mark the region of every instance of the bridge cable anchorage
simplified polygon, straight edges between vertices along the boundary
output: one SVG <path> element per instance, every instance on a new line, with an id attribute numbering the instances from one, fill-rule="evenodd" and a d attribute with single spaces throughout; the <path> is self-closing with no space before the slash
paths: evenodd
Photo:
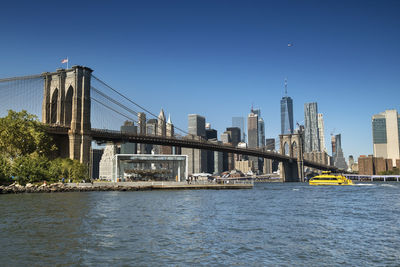
<path id="1" fill-rule="evenodd" d="M 140 105 L 135 102 L 119 92 L 94 75 L 92 75 L 93 78 L 111 90 L 131 103 L 143 110 L 154 117 L 154 118 L 158 118 L 159 117 L 147 109 Z M 190 136 L 195 137 L 195 136 L 184 130 L 176 126 L 173 127 L 185 134 Z"/>

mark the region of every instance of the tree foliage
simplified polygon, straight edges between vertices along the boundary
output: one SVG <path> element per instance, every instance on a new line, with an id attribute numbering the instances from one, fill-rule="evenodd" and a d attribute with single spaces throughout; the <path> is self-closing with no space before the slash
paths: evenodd
<path id="1" fill-rule="evenodd" d="M 33 183 L 45 181 L 52 182 L 56 182 L 63 178 L 75 181 L 80 181 L 87 178 L 88 170 L 86 166 L 75 160 L 58 158 L 50 161 L 49 157 L 56 148 L 51 137 L 45 132 L 45 126 L 40 123 L 34 115 L 30 114 L 25 111 L 17 112 L 10 110 L 7 116 L 0 119 L 0 184 L 8 184 L 12 183 L 12 176 L 20 184 Z"/>
<path id="2" fill-rule="evenodd" d="M 10 171 L 11 167 L 8 160 L 4 157 L 1 154 L 0 157 L 0 185 L 7 184 L 8 184 L 11 182 L 11 178 Z"/>
<path id="3" fill-rule="evenodd" d="M 37 154 L 32 154 L 30 155 L 26 155 L 16 158 L 12 165 L 11 173 L 19 184 L 24 185 L 29 182 L 29 183 L 33 183 L 40 182 L 45 180 L 50 182 L 50 178 L 49 167 L 50 161 L 45 156 L 41 156 Z"/>
<path id="4" fill-rule="evenodd" d="M 7 117 L 0 118 L 0 154 L 12 160 L 18 157 L 26 156 L 36 152 L 39 155 L 47 155 L 56 149 L 55 145 L 52 142 L 52 138 L 45 132 L 45 126 L 40 123 L 35 115 L 30 114 L 26 111 L 16 112 L 9 109 Z"/>
<path id="5" fill-rule="evenodd" d="M 75 181 L 79 181 L 87 179 L 88 175 L 88 168 L 83 164 L 76 160 L 72 160 L 68 158 L 58 158 L 50 162 L 51 163 L 49 169 L 51 176 L 58 180 L 64 178 L 68 180 Z"/>
<path id="6" fill-rule="evenodd" d="M 383 171 L 385 172 L 380 172 L 381 175 L 400 175 L 400 169 L 398 168 L 394 168 L 393 170 Z"/>

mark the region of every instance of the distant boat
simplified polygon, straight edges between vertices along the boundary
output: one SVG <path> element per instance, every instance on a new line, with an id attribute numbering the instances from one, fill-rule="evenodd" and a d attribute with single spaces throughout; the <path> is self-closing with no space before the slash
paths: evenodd
<path id="1" fill-rule="evenodd" d="M 323 171 L 321 175 L 318 175 L 310 179 L 309 182 L 310 185 L 352 185 L 354 184 L 352 180 L 347 178 L 342 175 L 331 174 L 331 172 L 329 171 Z"/>

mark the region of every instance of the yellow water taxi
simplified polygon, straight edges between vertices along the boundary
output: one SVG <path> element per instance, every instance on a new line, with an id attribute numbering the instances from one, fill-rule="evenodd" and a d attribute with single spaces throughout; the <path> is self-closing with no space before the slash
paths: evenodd
<path id="1" fill-rule="evenodd" d="M 345 177 L 343 175 L 333 174 L 332 175 L 330 171 L 323 171 L 321 175 L 318 175 L 310 179 L 309 182 L 310 185 L 353 185 L 353 181 L 352 180 Z"/>

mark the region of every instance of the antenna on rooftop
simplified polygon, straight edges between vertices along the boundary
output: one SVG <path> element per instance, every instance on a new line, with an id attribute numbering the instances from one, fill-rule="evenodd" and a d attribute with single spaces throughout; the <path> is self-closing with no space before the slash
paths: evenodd
<path id="1" fill-rule="evenodd" d="M 284 84 L 285 92 L 285 96 L 287 96 L 287 78 L 285 78 Z"/>

